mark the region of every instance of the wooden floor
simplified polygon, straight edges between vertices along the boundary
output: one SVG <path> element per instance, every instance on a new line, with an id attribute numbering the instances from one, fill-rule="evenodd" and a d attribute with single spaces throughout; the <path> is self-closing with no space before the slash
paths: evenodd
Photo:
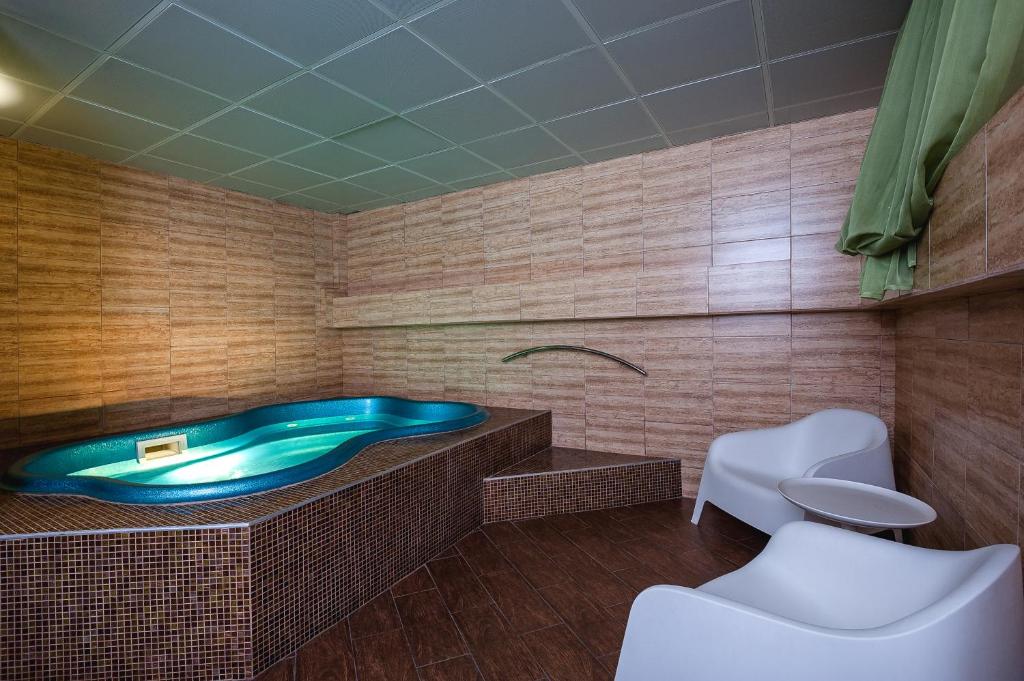
<path id="1" fill-rule="evenodd" d="M 612 679 L 631 601 L 647 585 L 666 583 L 693 587 L 745 564 L 763 547 L 767 537 L 708 506 L 699 529 L 689 524 L 692 500 L 676 501 L 488 525 L 462 539 L 454 548 L 432 560 L 365 607 L 259 677 L 260 681 L 325 680 L 392 681 L 592 681 Z"/>

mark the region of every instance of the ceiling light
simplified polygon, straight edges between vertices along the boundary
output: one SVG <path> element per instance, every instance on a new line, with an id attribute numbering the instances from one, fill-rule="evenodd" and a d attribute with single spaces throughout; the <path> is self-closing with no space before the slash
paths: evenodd
<path id="1" fill-rule="evenodd" d="M 19 102 L 21 98 L 21 93 L 17 85 L 14 81 L 8 79 L 0 76 L 0 107 L 5 107 L 13 105 Z"/>

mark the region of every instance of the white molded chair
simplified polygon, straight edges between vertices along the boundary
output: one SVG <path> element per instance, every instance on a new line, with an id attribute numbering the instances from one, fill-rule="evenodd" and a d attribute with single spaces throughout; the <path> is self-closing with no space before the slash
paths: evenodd
<path id="1" fill-rule="evenodd" d="M 965 552 L 939 551 L 909 546 L 817 523 L 790 523 L 774 535 L 763 552 L 748 565 L 695 589 L 658 585 L 641 592 L 632 605 L 615 681 L 960 681 L 1018 681 L 1024 677 L 1024 605 L 1019 548 L 1014 545 L 998 545 Z"/>
<path id="2" fill-rule="evenodd" d="M 850 480 L 895 489 L 895 484 L 887 429 L 883 421 L 872 414 L 848 409 L 829 409 L 814 413 L 784 426 L 725 434 L 715 439 L 710 447 L 703 471 L 692 519 L 693 524 L 698 524 L 705 502 L 711 502 L 717 507 L 765 533 L 772 534 L 785 523 L 804 519 L 804 511 L 786 500 L 778 491 L 778 482 L 795 477 L 818 477 Z"/>

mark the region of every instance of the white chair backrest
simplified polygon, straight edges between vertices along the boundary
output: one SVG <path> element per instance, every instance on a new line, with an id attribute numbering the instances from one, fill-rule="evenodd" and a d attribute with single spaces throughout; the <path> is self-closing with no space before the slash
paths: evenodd
<path id="1" fill-rule="evenodd" d="M 878 417 L 868 413 L 847 409 L 827 409 L 810 415 L 792 424 L 794 437 L 793 456 L 805 469 L 825 459 L 878 446 L 886 441 L 888 435 L 886 426 Z"/>

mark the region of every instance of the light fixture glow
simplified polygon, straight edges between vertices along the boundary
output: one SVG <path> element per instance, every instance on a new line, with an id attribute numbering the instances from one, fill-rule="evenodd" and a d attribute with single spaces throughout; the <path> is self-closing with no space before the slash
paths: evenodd
<path id="1" fill-rule="evenodd" d="M 0 76 L 0 107 L 4 107 L 11 106 L 17 103 L 21 100 L 21 93 L 17 85 L 14 81 L 8 79 Z"/>
<path id="2" fill-rule="evenodd" d="M 288 423 L 286 427 L 289 428 L 294 428 L 298 426 L 298 423 Z"/>

